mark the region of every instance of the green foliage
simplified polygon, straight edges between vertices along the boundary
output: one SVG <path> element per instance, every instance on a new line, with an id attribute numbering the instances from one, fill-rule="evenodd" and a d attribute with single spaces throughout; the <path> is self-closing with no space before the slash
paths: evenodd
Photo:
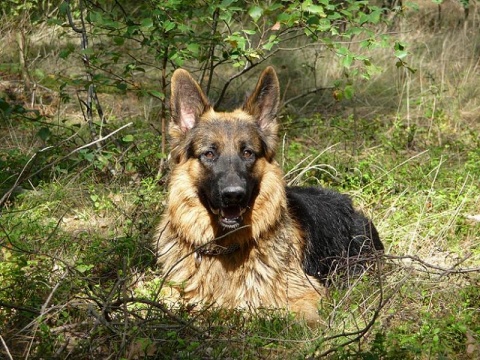
<path id="1" fill-rule="evenodd" d="M 265 61 L 283 49 L 294 49 L 297 44 L 321 42 L 328 49 L 337 54 L 350 76 L 360 75 L 367 78 L 377 71 L 368 57 L 353 51 L 343 43 L 360 36 L 364 47 L 390 46 L 384 37 L 378 37 L 372 27 L 382 22 L 382 9 L 374 6 L 365 1 L 349 1 L 339 2 L 324 0 L 319 3 L 311 1 L 276 1 L 264 3 L 216 0 L 212 2 L 190 1 L 144 2 L 134 5 L 101 1 L 94 6 L 86 1 L 86 21 L 91 25 L 91 36 L 107 39 L 108 46 L 86 48 L 83 53 L 89 57 L 89 62 L 96 68 L 95 81 L 97 86 L 111 87 L 123 91 L 129 89 L 138 91 L 145 95 L 154 91 L 160 99 L 164 98 L 165 89 L 156 90 L 139 87 L 135 80 L 139 74 L 150 70 L 153 62 L 161 71 L 171 67 L 188 66 L 200 71 L 199 79 L 202 86 L 207 82 L 206 91 L 210 92 L 210 74 L 215 70 L 228 67 L 243 68 L 244 72 Z M 57 20 L 59 25 L 67 15 L 82 16 L 82 8 L 74 9 L 67 5 L 62 5 Z M 60 53 L 64 59 L 73 53 L 70 47 Z M 215 95 L 221 101 L 224 94 L 218 91 Z M 292 44 L 291 38 L 296 38 L 296 44 Z"/>
<path id="2" fill-rule="evenodd" d="M 139 185 L 138 190 L 126 195 L 138 210 L 137 215 L 131 214 L 123 229 L 107 229 L 101 225 L 104 218 L 109 217 L 120 221 L 124 211 L 119 204 L 119 195 L 106 196 L 98 187 L 89 191 L 77 191 L 77 197 L 66 197 L 65 188 L 60 188 L 54 184 L 42 184 L 42 194 L 24 193 L 17 198 L 21 203 L 14 212 L 3 211 L 1 224 L 0 280 L 2 284 L 0 291 L 1 306 L 7 305 L 6 311 L 1 311 L 0 320 L 9 330 L 38 323 L 38 343 L 33 348 L 34 353 L 49 356 L 55 352 L 55 344 L 61 340 L 62 333 L 54 332 L 53 328 L 74 323 L 83 311 L 75 306 L 55 305 L 76 297 L 100 301 L 109 292 L 114 295 L 118 290 L 118 283 L 131 277 L 135 269 L 143 268 L 152 262 L 152 254 L 145 250 L 149 241 L 148 235 L 155 219 L 150 216 L 146 218 L 144 208 L 158 203 L 161 197 L 156 188 L 152 179 L 145 178 Z M 69 210 L 72 206 L 78 206 L 82 199 L 96 201 L 90 213 L 71 214 Z M 83 224 L 78 232 L 71 232 L 70 227 L 74 223 Z M 4 336 L 15 336 L 8 331 Z"/>
<path id="3" fill-rule="evenodd" d="M 60 0 L 46 1 L 39 0 L 12 0 L 8 1 L 3 1 L 0 5 L 0 13 L 8 17 L 13 18 L 17 18 L 24 15 L 24 14 L 28 14 L 30 18 L 36 22 L 45 21 L 45 14 L 49 13 L 56 7 L 64 1 Z"/>
<path id="4" fill-rule="evenodd" d="M 68 103 L 72 98 L 68 88 L 74 88 L 81 93 L 94 91 L 90 98 L 103 94 L 123 95 L 134 92 L 141 98 L 153 97 L 161 102 L 160 117 L 163 123 L 168 116 L 166 95 L 171 68 L 185 66 L 200 74 L 199 81 L 211 97 L 217 99 L 216 106 L 224 102 L 230 81 L 221 88 L 212 83 L 213 72 L 223 71 L 232 74 L 232 79 L 271 59 L 277 53 L 310 44 L 324 47 L 338 56 L 348 78 L 358 75 L 368 78 L 377 71 L 368 57 L 349 48 L 344 42 L 360 36 L 365 47 L 390 46 L 384 37 L 378 38 L 373 27 L 381 22 L 381 9 L 363 1 L 338 2 L 326 0 L 319 3 L 312 1 L 276 1 L 264 3 L 219 0 L 206 3 L 202 1 L 157 1 L 138 4 L 104 1 L 94 3 L 89 1 L 48 3 L 33 0 L 25 2 L 16 1 L 4 6 L 3 11 L 11 16 L 38 16 L 43 11 L 57 5 L 47 23 L 52 26 L 69 24 L 73 34 L 77 34 L 83 46 L 74 46 L 71 39 L 59 43 L 56 55 L 62 60 L 69 61 L 80 55 L 84 57 L 84 73 L 53 76 L 39 69 L 29 70 L 28 60 L 23 70 L 31 80 L 59 90 L 60 103 Z M 89 127 L 78 130 L 72 125 L 63 126 L 36 120 L 33 125 L 35 133 L 48 150 L 39 153 L 23 152 L 24 159 L 17 164 L 10 162 L 2 187 L 9 187 L 17 180 L 21 184 L 29 180 L 35 184 L 42 179 L 42 170 L 48 169 L 57 176 L 67 174 L 74 166 L 88 164 L 107 177 L 113 174 L 124 174 L 128 176 L 133 173 L 153 174 L 155 161 L 166 159 L 165 135 L 161 137 L 161 152 L 156 151 L 155 141 L 151 138 L 134 138 L 134 134 L 123 134 L 122 140 L 103 146 L 94 145 L 72 152 L 79 144 L 70 140 L 73 132 L 82 135 L 83 141 L 96 140 L 104 127 L 104 119 L 95 120 L 92 115 L 101 111 L 100 104 L 81 99 L 85 119 Z M 24 117 L 32 112 L 21 105 L 0 100 L 0 111 L 3 119 Z M 337 83 L 339 97 L 351 100 L 356 95 L 352 80 Z M 142 80 L 150 74 L 161 78 L 161 85 Z M 21 178 L 17 177 L 32 157 L 36 158 Z M 33 44 L 25 43 L 25 55 Z M 124 150 L 133 147 L 134 152 Z"/>

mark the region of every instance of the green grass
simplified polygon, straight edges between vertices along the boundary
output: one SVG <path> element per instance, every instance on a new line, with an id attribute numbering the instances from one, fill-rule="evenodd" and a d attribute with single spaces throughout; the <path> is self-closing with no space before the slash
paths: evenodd
<path id="1" fill-rule="evenodd" d="M 419 27 L 414 35 L 404 30 L 423 15 L 410 13 L 396 25 L 401 36 L 412 45 L 409 60 L 418 73 L 404 74 L 383 50 L 374 55 L 384 70 L 369 81 L 357 82 L 355 99 L 336 103 L 327 92 L 311 102 L 308 97 L 283 109 L 281 120 L 281 144 L 277 158 L 285 170 L 288 183 L 328 186 L 352 195 L 356 205 L 375 221 L 387 250 L 383 261 L 362 277 L 334 281 L 319 308 L 323 321 L 317 328 L 309 328 L 285 313 L 261 311 L 255 314 L 209 309 L 195 310 L 163 301 L 151 246 L 153 230 L 165 206 L 167 175 L 159 176 L 158 165 L 166 156 L 160 152 L 159 121 L 145 122 L 142 117 L 154 119 L 158 108 L 143 96 L 102 94 L 101 100 L 108 115 L 110 132 L 131 121 L 135 123 L 100 145 L 75 151 L 92 138 L 71 88 L 62 89 L 70 96 L 50 106 L 51 117 L 26 118 L 19 107 L 1 108 L 0 195 L 18 185 L 0 212 L 0 357 L 34 359 L 47 358 L 131 358 L 230 359 L 311 358 L 326 356 L 335 359 L 476 359 L 480 354 L 480 224 L 470 218 L 480 213 L 480 140 L 477 53 L 478 34 L 465 35 L 461 28 L 447 33 Z M 55 66 L 44 58 L 35 74 L 42 74 L 43 84 L 53 89 L 60 88 L 62 80 L 48 75 Z M 337 70 L 327 58 L 317 71 L 333 82 Z M 0 64 L 1 74 L 18 78 L 18 70 L 13 64 Z M 58 60 L 58 66 L 68 70 L 72 65 Z M 153 87 L 148 79 L 142 78 L 148 89 Z M 308 61 L 306 54 L 295 61 Z"/>

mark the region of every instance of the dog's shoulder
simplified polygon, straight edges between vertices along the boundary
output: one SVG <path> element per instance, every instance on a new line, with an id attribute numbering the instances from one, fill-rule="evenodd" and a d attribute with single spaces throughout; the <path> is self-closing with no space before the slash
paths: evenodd
<path id="1" fill-rule="evenodd" d="M 319 187 L 287 187 L 286 191 L 289 210 L 292 216 L 303 225 L 320 225 L 324 223 L 328 226 L 334 225 L 329 222 L 336 218 L 339 222 L 344 222 L 346 227 L 350 223 L 354 213 L 354 209 L 350 197 L 332 190 Z"/>

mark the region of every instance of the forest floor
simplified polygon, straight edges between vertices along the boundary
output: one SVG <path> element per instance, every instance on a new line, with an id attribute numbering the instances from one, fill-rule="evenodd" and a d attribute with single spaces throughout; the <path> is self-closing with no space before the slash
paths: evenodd
<path id="1" fill-rule="evenodd" d="M 0 194 L 3 206 L 0 215 L 0 357 L 12 359 L 69 358 L 144 358 L 211 359 L 314 358 L 319 357 L 373 359 L 476 359 L 480 357 L 480 86 L 480 41 L 478 9 L 472 5 L 468 25 L 463 25 L 461 11 L 451 2 L 439 21 L 436 6 L 425 6 L 421 12 L 399 18 L 394 31 L 410 46 L 409 65 L 415 72 L 396 67 L 394 59 L 384 51 L 372 55 L 381 70 L 369 80 L 358 80 L 354 98 L 337 101 L 330 91 L 305 96 L 284 106 L 280 117 L 282 139 L 278 157 L 288 183 L 327 186 L 352 195 L 356 206 L 374 220 L 387 250 L 376 271 L 340 282 L 333 281 L 319 310 L 324 322 L 313 330 L 287 314 L 261 311 L 246 318 L 241 311 L 194 310 L 180 306 L 170 307 L 159 296 L 161 286 L 151 248 L 151 234 L 164 208 L 168 171 L 158 172 L 167 155 L 162 154 L 158 106 L 151 99 L 130 94 L 101 93 L 99 99 L 108 120 L 102 131 L 105 140 L 92 143 L 92 129 L 87 125 L 81 104 L 86 93 L 73 87 L 58 90 L 58 79 L 64 74 L 82 71 L 81 64 L 60 60 L 55 49 L 56 34 L 44 29 L 36 35 L 42 38 L 44 55 L 32 60 L 29 72 L 39 80 L 32 107 L 32 95 L 26 96 L 20 67 L 13 62 L 0 62 L 0 97 L 10 102 L 0 102 Z M 302 93 L 301 64 L 312 56 L 308 49 L 294 60 L 282 58 L 272 60 L 288 98 Z M 323 63 L 314 69 L 330 86 L 342 71 L 326 53 Z M 16 53 L 14 32 L 3 31 L 4 56 Z"/>

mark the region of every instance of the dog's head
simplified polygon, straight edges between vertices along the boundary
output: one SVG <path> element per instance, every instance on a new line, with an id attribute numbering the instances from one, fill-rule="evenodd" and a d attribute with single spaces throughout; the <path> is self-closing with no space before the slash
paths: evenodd
<path id="1" fill-rule="evenodd" d="M 247 99 L 242 108 L 229 112 L 216 112 L 210 104 L 200 87 L 187 71 L 179 69 L 173 73 L 171 87 L 171 118 L 170 131 L 173 163 L 178 166 L 187 162 L 196 162 L 194 176 L 197 180 L 198 195 L 204 205 L 218 220 L 223 229 L 235 229 L 243 223 L 243 215 L 251 206 L 259 190 L 263 164 L 273 162 L 277 144 L 277 126 L 276 116 L 279 104 L 279 83 L 273 67 L 267 67 L 262 73 L 253 92 Z"/>

